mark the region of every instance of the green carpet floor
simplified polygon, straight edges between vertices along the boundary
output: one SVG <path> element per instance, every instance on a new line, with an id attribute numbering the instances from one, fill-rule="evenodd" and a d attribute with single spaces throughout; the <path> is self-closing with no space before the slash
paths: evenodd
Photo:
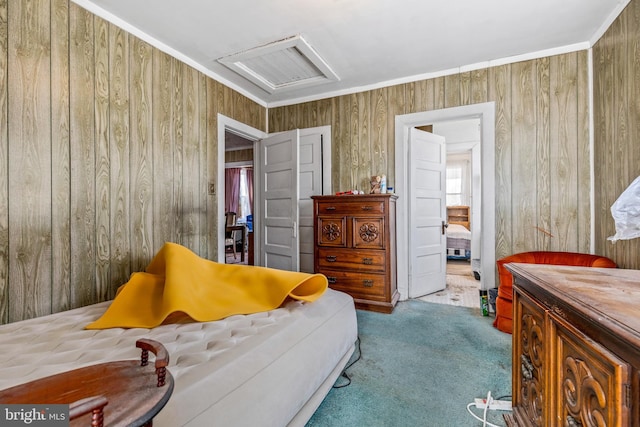
<path id="1" fill-rule="evenodd" d="M 342 388 L 335 388 L 346 383 L 346 379 L 340 377 L 333 388 L 308 423 L 307 427 L 377 426 L 400 427 L 466 427 L 483 426 L 482 422 L 474 419 L 467 411 L 467 405 L 477 397 L 485 397 L 490 390 L 494 398 L 511 396 L 511 335 L 503 333 L 492 327 L 493 317 L 482 317 L 479 309 L 436 304 L 415 300 L 399 302 L 392 315 L 358 310 L 357 315 L 362 357 L 347 370 L 352 384 Z M 489 411 L 488 421 L 499 426 L 505 426 L 501 411 Z M 471 410 L 482 418 L 482 411 L 474 406 Z"/>

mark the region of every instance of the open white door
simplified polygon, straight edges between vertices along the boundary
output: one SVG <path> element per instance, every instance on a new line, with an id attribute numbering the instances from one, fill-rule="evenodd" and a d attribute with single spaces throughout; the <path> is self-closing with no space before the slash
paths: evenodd
<path id="1" fill-rule="evenodd" d="M 299 188 L 298 163 L 299 130 L 294 130 L 277 134 L 264 139 L 259 144 L 260 183 L 258 199 L 261 203 L 261 214 L 260 229 L 261 233 L 260 252 L 261 265 L 272 268 L 293 271 L 299 271 L 298 215 L 298 198 Z"/>
<path id="2" fill-rule="evenodd" d="M 330 137 L 330 127 L 326 126 L 316 128 L 300 129 L 299 162 L 299 197 L 298 201 L 299 209 L 299 248 L 300 252 L 299 265 L 301 272 L 314 273 L 314 222 L 313 201 L 310 196 L 326 194 L 331 184 L 326 182 L 324 169 L 327 164 L 324 160 L 325 140 Z M 330 151 L 327 156 L 330 161 Z"/>
<path id="3" fill-rule="evenodd" d="M 446 288 L 446 149 L 444 137 L 411 128 L 409 136 L 408 158 L 409 182 L 409 297 L 413 298 L 439 291 Z"/>

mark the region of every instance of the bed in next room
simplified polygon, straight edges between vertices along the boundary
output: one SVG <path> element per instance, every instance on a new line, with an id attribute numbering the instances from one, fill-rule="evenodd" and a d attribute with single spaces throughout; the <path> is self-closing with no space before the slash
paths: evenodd
<path id="1" fill-rule="evenodd" d="M 155 427 L 198 426 L 304 426 L 324 398 L 352 355 L 357 337 L 357 323 L 353 299 L 345 293 L 327 289 L 316 301 L 307 302 L 289 298 L 281 306 L 264 312 L 234 315 L 215 321 L 182 320 L 150 328 L 143 327 L 91 329 L 85 327 L 103 317 L 114 301 L 105 302 L 46 316 L 0 326 L 0 390 L 47 376 L 98 363 L 129 359 L 140 359 L 140 350 L 134 346 L 137 339 L 146 338 L 158 341 L 166 348 L 170 357 L 168 369 L 175 381 L 173 395 L 153 421 Z"/>
<path id="2" fill-rule="evenodd" d="M 446 245 L 447 251 L 447 259 L 460 260 L 460 259 L 467 260 L 471 259 L 471 233 L 467 228 L 462 225 L 454 223 L 449 223 L 446 231 L 447 237 L 447 241 Z"/>

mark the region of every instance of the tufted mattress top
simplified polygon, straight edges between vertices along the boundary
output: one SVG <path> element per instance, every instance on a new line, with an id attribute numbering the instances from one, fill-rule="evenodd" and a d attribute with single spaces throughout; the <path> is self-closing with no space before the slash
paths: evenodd
<path id="1" fill-rule="evenodd" d="M 84 326 L 98 318 L 106 309 L 109 302 L 102 303 L 42 317 L 0 326 L 0 390 L 46 376 L 102 362 L 140 358 L 140 350 L 134 346 L 138 338 L 149 338 L 162 342 L 170 356 L 169 370 L 175 379 L 174 392 L 168 403 L 154 420 L 155 427 L 196 426 L 285 426 L 291 421 L 341 361 L 350 354 L 357 336 L 357 322 L 352 298 L 346 294 L 328 289 L 320 299 L 312 303 L 289 301 L 282 307 L 268 312 L 235 316 L 213 322 L 170 324 L 151 329 L 125 329 L 85 330 Z"/>

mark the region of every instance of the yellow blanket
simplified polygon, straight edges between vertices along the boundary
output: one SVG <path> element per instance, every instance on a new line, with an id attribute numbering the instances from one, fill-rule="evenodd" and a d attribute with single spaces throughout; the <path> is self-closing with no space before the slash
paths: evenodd
<path id="1" fill-rule="evenodd" d="M 287 297 L 309 302 L 317 300 L 326 290 L 328 285 L 326 277 L 322 275 L 287 271 L 255 266 L 221 264 L 201 258 L 185 247 L 172 243 L 166 243 L 155 256 L 144 272 L 133 273 L 128 282 L 119 288 L 115 298 L 102 317 L 85 327 L 89 329 L 103 329 L 116 327 L 131 328 L 151 328 L 162 324 L 170 315 L 183 313 L 197 321 L 213 321 L 237 314 L 247 314 L 275 309 L 281 305 Z"/>

